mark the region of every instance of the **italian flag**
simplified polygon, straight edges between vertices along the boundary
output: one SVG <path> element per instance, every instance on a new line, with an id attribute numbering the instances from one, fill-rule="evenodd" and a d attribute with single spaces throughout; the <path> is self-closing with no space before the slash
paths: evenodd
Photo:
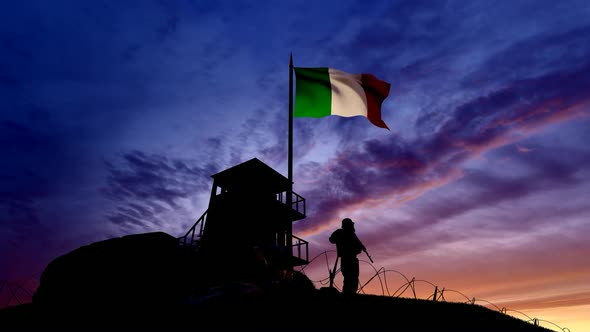
<path id="1" fill-rule="evenodd" d="M 335 115 L 346 117 L 363 116 L 367 117 L 370 122 L 379 127 L 389 129 L 381 118 L 381 107 L 383 100 L 389 95 L 390 84 L 377 78 L 371 74 L 352 74 L 330 68 L 311 68 L 295 67 L 296 85 L 294 117 L 320 117 Z"/>

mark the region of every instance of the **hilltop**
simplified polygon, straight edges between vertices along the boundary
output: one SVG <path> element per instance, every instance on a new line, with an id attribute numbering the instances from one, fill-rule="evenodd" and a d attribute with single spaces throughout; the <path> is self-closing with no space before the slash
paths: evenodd
<path id="1" fill-rule="evenodd" d="M 45 307 L 28 304 L 0 311 L 0 320 L 4 331 L 172 331 L 176 330 L 191 331 L 225 331 L 230 330 L 251 331 L 429 331 L 482 332 L 486 331 L 545 332 L 550 330 L 478 305 L 389 297 L 373 295 L 358 295 L 346 299 L 340 294 L 323 294 L 317 292 L 299 297 L 295 294 L 260 296 L 245 295 L 233 298 L 217 299 L 202 303 L 126 307 L 111 307 L 107 304 L 92 306 Z"/>
<path id="2" fill-rule="evenodd" d="M 41 283 L 31 303 L 0 310 L 0 330 L 5 331 L 216 331 L 224 330 L 255 331 L 455 331 L 481 332 L 485 331 L 544 332 L 551 331 L 479 305 L 368 295 L 345 296 L 332 289 L 316 289 L 311 281 L 302 273 L 292 273 L 277 282 L 263 286 L 257 282 L 256 269 L 237 270 L 230 275 L 221 276 L 210 271 L 211 266 L 206 266 L 194 252 L 178 246 L 176 238 L 161 231 L 106 240 L 82 247 L 57 258 L 47 266 L 41 278 Z"/>

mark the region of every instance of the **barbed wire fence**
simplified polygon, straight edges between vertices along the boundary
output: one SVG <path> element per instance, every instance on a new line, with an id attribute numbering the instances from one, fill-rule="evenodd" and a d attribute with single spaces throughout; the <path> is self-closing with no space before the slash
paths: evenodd
<path id="1" fill-rule="evenodd" d="M 41 272 L 38 272 L 29 277 L 24 280 L 13 281 L 9 280 L 0 280 L 0 309 L 31 302 L 34 293 L 39 285 Z"/>
<path id="2" fill-rule="evenodd" d="M 553 322 L 546 320 L 530 316 L 520 311 L 503 307 L 501 308 L 495 304 L 484 299 L 473 297 L 469 297 L 463 293 L 457 290 L 442 288 L 428 280 L 412 278 L 411 279 L 399 271 L 382 267 L 377 268 L 371 262 L 364 260 L 358 260 L 368 265 L 374 270 L 374 274 L 359 286 L 358 293 L 367 294 L 365 289 L 368 285 L 376 280 L 379 284 L 382 296 L 397 297 L 401 297 L 408 292 L 412 292 L 410 298 L 419 299 L 416 289 L 416 283 L 423 283 L 433 288 L 429 296 L 422 299 L 444 302 L 459 302 L 473 305 L 483 303 L 485 307 L 490 308 L 497 311 L 520 319 L 537 326 L 542 326 L 546 328 L 550 325 L 562 332 L 571 332 L 568 328 L 560 326 Z M 315 284 L 324 287 L 330 284 L 330 273 L 333 279 L 340 271 L 339 267 L 336 271 L 332 271 L 329 254 L 335 255 L 335 250 L 327 250 L 317 255 L 310 260 L 308 264 L 302 267 L 299 272 L 308 275 L 304 272 L 310 265 L 314 261 L 323 257 L 328 272 L 327 277 L 317 280 L 309 279 Z M 395 291 L 391 292 L 390 289 L 387 276 L 388 273 L 394 273 L 400 276 L 404 281 Z M 454 293 L 459 295 L 466 300 L 463 301 L 448 301 L 444 296 L 449 293 Z M 332 278 L 332 286 L 341 292 L 341 290 Z M 512 313 L 518 314 L 523 317 L 518 317 Z"/>

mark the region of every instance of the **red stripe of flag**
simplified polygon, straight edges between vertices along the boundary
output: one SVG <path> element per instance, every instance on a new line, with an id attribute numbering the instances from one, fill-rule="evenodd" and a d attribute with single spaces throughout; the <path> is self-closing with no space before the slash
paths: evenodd
<path id="1" fill-rule="evenodd" d="M 368 107 L 367 114 L 368 120 L 376 126 L 390 130 L 381 117 L 381 107 L 384 99 L 388 97 L 390 90 L 390 83 L 381 80 L 370 74 L 361 74 L 361 85 L 365 92 Z"/>

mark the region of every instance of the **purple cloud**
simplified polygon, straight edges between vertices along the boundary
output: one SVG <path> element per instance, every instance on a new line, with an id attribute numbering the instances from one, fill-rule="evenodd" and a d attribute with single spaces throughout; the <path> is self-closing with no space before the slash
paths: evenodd
<path id="1" fill-rule="evenodd" d="M 310 210 L 315 222 L 308 226 L 300 226 L 303 230 L 310 227 L 317 228 L 333 219 L 341 208 L 386 196 L 392 197 L 415 189 L 443 184 L 450 178 L 456 177 L 464 162 L 487 151 L 517 140 L 520 134 L 560 121 L 564 121 L 582 116 L 587 109 L 576 107 L 588 103 L 587 91 L 590 91 L 590 62 L 575 70 L 554 72 L 534 79 L 514 81 L 511 86 L 466 102 L 449 113 L 446 120 L 432 136 L 420 138 L 413 142 L 405 142 L 399 137 L 394 137 L 390 140 L 372 140 L 339 152 L 337 157 L 328 165 L 320 168 L 312 165 L 307 166 L 306 172 L 315 168 L 314 173 L 326 174 L 326 178 L 320 178 L 314 181 L 314 188 L 302 193 L 313 199 Z M 544 189 L 529 185 L 530 179 L 526 177 L 518 181 L 505 182 L 498 178 L 490 178 L 481 173 L 474 181 L 490 181 L 482 184 L 488 186 L 493 182 L 498 188 L 491 194 L 483 192 L 473 195 L 473 202 L 466 201 L 452 205 L 445 211 L 439 210 L 440 217 L 450 216 L 490 200 L 513 198 L 527 191 Z M 556 175 L 554 186 L 567 178 L 566 166 L 550 161 L 536 161 L 546 169 L 544 174 L 549 182 Z"/>
<path id="2" fill-rule="evenodd" d="M 161 220 L 163 213 L 184 209 L 180 204 L 180 200 L 190 198 L 210 191 L 210 175 L 214 174 L 217 166 L 213 164 L 208 164 L 202 167 L 197 165 L 196 161 L 169 158 L 158 154 L 148 154 L 138 151 L 132 151 L 123 155 L 121 160 L 105 163 L 109 174 L 107 180 L 106 186 L 101 189 L 102 194 L 115 204 L 115 209 L 107 215 L 108 220 L 121 227 L 130 226 L 138 226 L 148 229 L 162 226 L 165 220 Z M 215 140 L 211 140 L 212 144 L 216 144 Z"/>

